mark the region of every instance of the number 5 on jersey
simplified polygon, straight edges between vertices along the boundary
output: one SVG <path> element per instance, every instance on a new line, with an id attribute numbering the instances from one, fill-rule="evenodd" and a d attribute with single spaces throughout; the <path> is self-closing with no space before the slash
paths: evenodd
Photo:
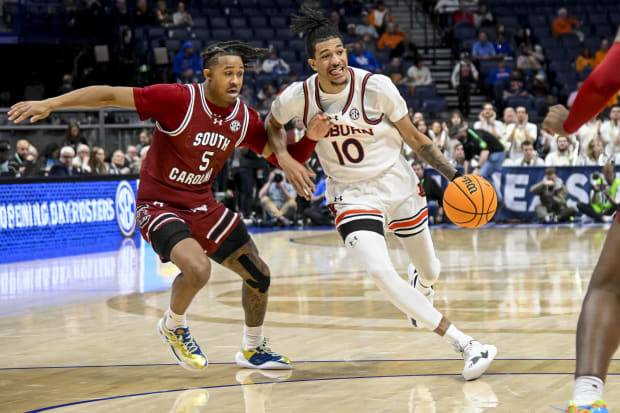
<path id="1" fill-rule="evenodd" d="M 214 151 L 205 151 L 202 156 L 202 161 L 203 163 L 199 166 L 199 170 L 202 172 L 206 171 L 208 169 L 210 162 L 210 157 L 214 155 Z"/>
<path id="2" fill-rule="evenodd" d="M 364 151 L 362 145 L 358 140 L 353 138 L 350 138 L 343 141 L 340 148 L 337 141 L 332 141 L 331 144 L 335 151 L 339 161 L 340 165 L 345 165 L 345 158 L 350 163 L 356 164 L 361 162 L 364 158 Z"/>

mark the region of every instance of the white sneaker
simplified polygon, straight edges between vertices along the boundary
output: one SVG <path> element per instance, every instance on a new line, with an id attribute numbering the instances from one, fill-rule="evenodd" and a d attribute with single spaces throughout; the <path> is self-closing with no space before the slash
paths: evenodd
<path id="1" fill-rule="evenodd" d="M 429 302 L 433 305 L 434 301 L 434 289 L 432 285 L 427 291 L 423 291 L 423 288 L 418 281 L 418 273 L 413 264 L 409 264 L 408 269 L 408 281 L 411 286 L 419 291 L 426 297 Z M 416 328 L 421 325 L 413 318 L 407 317 L 413 327 Z"/>
<path id="2" fill-rule="evenodd" d="M 468 381 L 477 379 L 488 369 L 497 353 L 497 349 L 494 345 L 482 344 L 475 340 L 472 340 L 460 351 L 465 362 L 465 366 L 462 373 L 463 377 Z"/>

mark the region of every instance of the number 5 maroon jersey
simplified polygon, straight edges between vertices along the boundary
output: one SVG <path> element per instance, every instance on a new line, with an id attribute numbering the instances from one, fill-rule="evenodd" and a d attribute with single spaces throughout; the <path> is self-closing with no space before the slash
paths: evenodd
<path id="1" fill-rule="evenodd" d="M 138 199 L 142 201 L 157 201 L 184 208 L 195 208 L 202 205 L 209 205 L 214 202 L 210 184 L 234 150 L 244 139 L 248 133 L 264 133 L 264 126 L 253 109 L 248 108 L 239 98 L 235 104 L 227 108 L 218 107 L 208 102 L 205 97 L 202 85 L 192 84 L 184 85 L 162 84 L 141 88 L 134 88 L 134 99 L 137 111 L 142 120 L 152 118 L 156 120 L 156 126 L 151 144 L 141 169 L 138 193 Z"/>

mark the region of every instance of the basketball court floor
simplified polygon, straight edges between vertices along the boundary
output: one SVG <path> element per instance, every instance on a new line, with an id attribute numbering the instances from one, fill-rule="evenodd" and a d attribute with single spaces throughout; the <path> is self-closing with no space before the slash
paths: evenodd
<path id="1" fill-rule="evenodd" d="M 0 265 L 0 412 L 48 411 L 63 412 L 238 412 L 253 413 L 306 412 L 470 412 L 551 412 L 565 404 L 571 394 L 574 365 L 574 332 L 582 298 L 608 229 L 602 226 L 582 227 L 530 227 L 484 228 L 479 230 L 433 229 L 433 237 L 442 266 L 442 275 L 436 286 L 436 307 L 467 333 L 499 347 L 498 358 L 484 377 L 467 383 L 460 375 L 464 363 L 441 338 L 423 329 L 412 329 L 406 319 L 365 276 L 363 268 L 349 255 L 334 230 L 259 233 L 253 236 L 273 275 L 269 309 L 265 329 L 274 349 L 289 356 L 295 364 L 292 372 L 254 371 L 237 368 L 232 361 L 241 344 L 243 317 L 240 301 L 240 280 L 232 273 L 215 264 L 213 276 L 189 309 L 188 317 L 192 331 L 211 361 L 205 372 L 191 373 L 176 365 L 168 348 L 156 334 L 156 322 L 168 305 L 169 286 L 177 271 L 171 264 L 161 265 L 150 248 L 129 240 L 113 252 Z M 612 410 L 620 406 L 620 358 L 612 362 L 605 397 Z M 398 271 L 406 278 L 407 257 L 395 238 L 389 238 L 393 260 Z"/>

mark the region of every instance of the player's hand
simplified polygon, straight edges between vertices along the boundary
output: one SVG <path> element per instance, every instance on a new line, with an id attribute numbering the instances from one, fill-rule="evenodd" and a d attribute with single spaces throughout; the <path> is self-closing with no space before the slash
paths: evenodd
<path id="1" fill-rule="evenodd" d="M 7 119 L 14 121 L 16 124 L 30 117 L 30 124 L 45 118 L 51 113 L 52 107 L 44 100 L 41 101 L 25 101 L 14 104 L 8 112 L 9 118 Z"/>
<path id="2" fill-rule="evenodd" d="M 288 180 L 288 181 L 293 187 L 298 195 L 303 197 L 309 201 L 316 188 L 313 179 L 317 176 L 287 153 L 285 154 L 278 156 L 278 161 Z"/>
<path id="3" fill-rule="evenodd" d="M 306 137 L 312 140 L 317 141 L 323 138 L 328 132 L 332 125 L 328 115 L 324 113 L 318 113 L 313 117 L 308 126 L 306 132 Z"/>
<path id="4" fill-rule="evenodd" d="M 568 110 L 562 105 L 553 105 L 550 109 L 542 124 L 542 128 L 547 131 L 554 133 L 560 136 L 569 136 L 569 134 L 565 131 L 563 126 L 564 122 L 568 116 Z"/>

